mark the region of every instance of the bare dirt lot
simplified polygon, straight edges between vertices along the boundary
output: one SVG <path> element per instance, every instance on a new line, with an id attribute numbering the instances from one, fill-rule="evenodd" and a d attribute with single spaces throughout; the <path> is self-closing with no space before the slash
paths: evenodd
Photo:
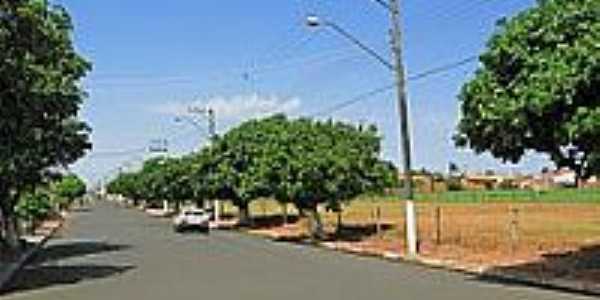
<path id="1" fill-rule="evenodd" d="M 418 224 L 420 253 L 422 257 L 447 261 L 467 269 L 478 270 L 484 269 L 525 274 L 546 279 L 550 278 L 575 279 L 582 281 L 600 282 L 600 205 L 590 201 L 569 202 L 565 201 L 532 202 L 528 201 L 494 201 L 484 202 L 462 201 L 423 201 L 418 204 Z M 341 215 L 342 225 L 338 228 L 338 214 L 323 212 L 328 239 L 341 248 L 352 248 L 376 255 L 387 253 L 404 254 L 404 202 L 378 198 L 358 200 L 346 207 Z M 265 235 L 282 240 L 296 240 L 308 237 L 306 220 L 291 218 L 293 222 L 286 225 L 282 222 L 280 206 L 268 200 L 254 202 L 251 208 L 257 222 L 252 233 Z"/>

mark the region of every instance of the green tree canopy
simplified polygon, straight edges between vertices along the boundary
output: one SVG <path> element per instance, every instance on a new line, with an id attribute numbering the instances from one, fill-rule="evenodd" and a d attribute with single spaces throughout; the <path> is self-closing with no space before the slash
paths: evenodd
<path id="1" fill-rule="evenodd" d="M 591 170 L 585 162 L 591 157 L 600 153 L 600 58 L 600 0 L 540 0 L 536 6 L 523 12 L 512 18 L 500 21 L 497 31 L 488 43 L 487 49 L 480 59 L 482 64 L 471 81 L 464 86 L 460 95 L 461 114 L 456 141 L 459 146 L 467 146 L 479 153 L 489 151 L 492 155 L 505 161 L 518 162 L 528 150 L 548 154 L 558 167 L 570 167 L 585 176 Z M 582 157 L 577 158 L 574 152 L 582 153 Z"/>
<path id="2" fill-rule="evenodd" d="M 214 158 L 217 162 L 216 171 L 219 182 L 226 182 L 227 189 L 245 208 L 250 201 L 262 197 L 273 197 L 282 203 L 293 202 L 298 208 L 311 212 L 314 222 L 314 233 L 318 235 L 321 229 L 319 217 L 316 210 L 318 204 L 327 204 L 332 207 L 339 207 L 341 202 L 346 202 L 363 193 L 379 190 L 392 185 L 397 179 L 395 169 L 391 164 L 380 159 L 380 139 L 374 127 L 364 128 L 341 123 L 315 121 L 307 119 L 290 120 L 281 114 L 267 119 L 249 121 L 232 130 L 217 142 L 213 150 Z"/>
<path id="3" fill-rule="evenodd" d="M 57 182 L 52 185 L 52 190 L 55 195 L 59 197 L 67 200 L 70 205 L 75 199 L 85 196 L 87 187 L 85 183 L 82 179 L 75 175 L 67 175 Z"/>
<path id="4" fill-rule="evenodd" d="M 392 164 L 380 159 L 380 138 L 375 127 L 362 127 L 328 121 L 323 122 L 306 119 L 289 119 L 281 114 L 269 118 L 248 121 L 231 130 L 198 153 L 181 158 L 158 158 L 146 161 L 139 172 L 121 175 L 108 185 L 109 193 L 117 193 L 134 199 L 179 201 L 184 200 L 203 200 L 218 199 L 231 200 L 240 210 L 240 222 L 246 224 L 249 220 L 249 204 L 254 200 L 264 197 L 272 197 L 282 203 L 292 203 L 300 209 L 310 212 L 314 222 L 314 232 L 317 236 L 322 228 L 316 206 L 323 204 L 338 208 L 344 203 L 363 193 L 376 192 L 397 184 L 398 176 Z"/>
<path id="5" fill-rule="evenodd" d="M 138 200 L 142 198 L 143 194 L 143 188 L 141 182 L 139 173 L 121 173 L 113 180 L 107 185 L 107 192 L 111 194 L 120 195 L 134 200 Z"/>
<path id="6" fill-rule="evenodd" d="M 71 35 L 73 29 L 72 22 L 66 10 L 59 6 L 52 6 L 43 0 L 0 0 L 0 108 L 0 189 L 0 209 L 7 221 L 5 230 L 9 244 L 16 248 L 17 240 L 13 215 L 15 206 L 20 194 L 26 186 L 35 185 L 43 179 L 43 172 L 49 168 L 72 163 L 82 156 L 91 146 L 88 141 L 89 128 L 82 122 L 77 120 L 77 115 L 85 94 L 79 82 L 91 68 L 90 64 L 77 53 L 73 46 Z"/>

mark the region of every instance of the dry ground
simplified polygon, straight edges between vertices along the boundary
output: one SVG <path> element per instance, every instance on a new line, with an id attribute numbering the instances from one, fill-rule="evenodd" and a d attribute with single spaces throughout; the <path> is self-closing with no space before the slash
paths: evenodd
<path id="1" fill-rule="evenodd" d="M 424 257 L 452 261 L 472 269 L 491 268 L 500 268 L 507 271 L 535 273 L 536 276 L 573 277 L 600 282 L 600 205 L 590 201 L 576 202 L 571 203 L 564 201 L 536 202 L 520 201 L 473 202 L 423 201 L 417 205 L 420 254 Z M 356 200 L 344 209 L 342 215 L 343 225 L 341 231 L 336 233 L 338 216 L 334 213 L 323 212 L 326 228 L 331 240 L 343 247 L 358 247 L 374 254 L 380 254 L 390 251 L 400 253 L 404 252 L 404 213 L 403 202 L 379 198 Z M 270 200 L 259 200 L 251 204 L 251 211 L 256 220 L 255 233 L 273 236 L 283 240 L 292 240 L 308 237 L 306 220 L 299 220 L 287 225 L 282 224 L 281 206 Z M 230 206 L 227 212 L 236 213 Z M 290 208 L 293 217 L 296 212 Z"/>

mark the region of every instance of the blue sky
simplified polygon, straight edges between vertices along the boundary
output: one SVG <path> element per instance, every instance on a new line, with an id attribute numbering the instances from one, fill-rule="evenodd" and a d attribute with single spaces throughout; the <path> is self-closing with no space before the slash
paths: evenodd
<path id="1" fill-rule="evenodd" d="M 281 111 L 294 115 L 312 115 L 356 96 L 391 83 L 392 75 L 387 69 L 333 32 L 326 30 L 311 30 L 303 26 L 303 17 L 312 12 L 342 26 L 386 57 L 390 57 L 387 29 L 389 25 L 386 12 L 371 0 L 268 0 L 258 1 L 236 0 L 183 0 L 168 2 L 107 0 L 99 1 L 54 0 L 69 10 L 76 26 L 75 39 L 77 47 L 95 66 L 84 84 L 90 94 L 81 116 L 93 126 L 94 150 L 72 168 L 92 182 L 114 173 L 119 166 L 132 167 L 150 155 L 144 150 L 153 139 L 168 139 L 170 153 L 179 154 L 195 150 L 205 142 L 205 129 L 174 121 L 177 114 L 184 114 L 188 105 L 211 105 L 217 110 L 218 128 L 220 133 L 248 118 Z M 403 4 L 407 73 L 414 74 L 481 53 L 499 17 L 512 15 L 532 5 L 534 0 L 435 0 L 427 1 L 405 0 Z M 477 64 L 473 63 L 446 73 L 409 83 L 409 92 L 415 166 L 444 171 L 451 160 L 473 171 L 489 168 L 504 170 L 535 171 L 548 162 L 538 155 L 529 155 L 519 166 L 504 165 L 486 155 L 476 156 L 468 151 L 455 149 L 450 139 L 457 119 L 458 103 L 456 96 L 461 86 L 472 76 Z M 380 127 L 384 140 L 384 157 L 397 161 L 398 127 L 394 93 L 390 91 L 324 116 L 346 121 L 375 123 Z"/>

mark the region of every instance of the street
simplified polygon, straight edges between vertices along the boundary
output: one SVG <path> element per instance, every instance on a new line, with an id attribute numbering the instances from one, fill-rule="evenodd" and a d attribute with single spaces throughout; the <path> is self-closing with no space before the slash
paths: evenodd
<path id="1" fill-rule="evenodd" d="M 486 282 L 473 277 L 405 264 L 385 262 L 377 259 L 363 258 L 292 244 L 275 243 L 233 232 L 212 232 L 209 236 L 193 233 L 182 235 L 173 233 L 168 221 L 150 218 L 140 211 L 118 208 L 111 203 L 98 202 L 88 211 L 74 212 L 63 234 L 50 242 L 30 266 L 17 277 L 11 290 L 3 299 L 33 299 L 56 300 L 83 299 L 89 300 L 126 299 L 152 300 L 157 299 L 177 300 L 182 299 L 286 299 L 290 300 L 311 299 L 422 299 L 427 300 L 474 299 L 531 299 L 587 299 L 587 297 L 505 283 Z"/>

